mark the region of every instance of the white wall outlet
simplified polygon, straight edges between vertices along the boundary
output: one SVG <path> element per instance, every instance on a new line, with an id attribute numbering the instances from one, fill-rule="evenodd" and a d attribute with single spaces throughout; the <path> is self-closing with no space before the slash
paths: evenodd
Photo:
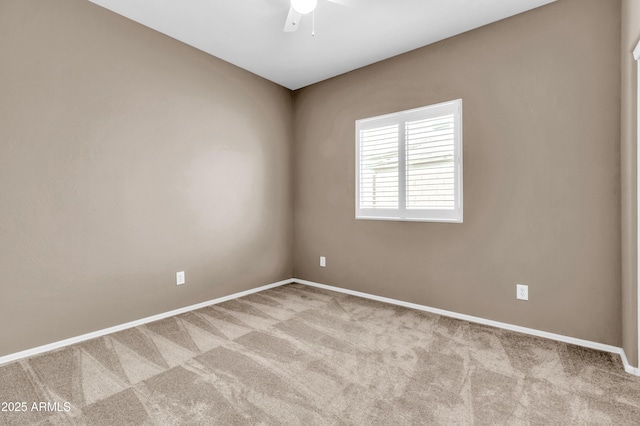
<path id="1" fill-rule="evenodd" d="M 185 272 L 183 271 L 181 271 L 176 273 L 176 285 L 180 285 L 185 284 Z"/>
<path id="2" fill-rule="evenodd" d="M 517 299 L 522 300 L 528 300 L 528 285 L 518 284 L 516 285 L 517 289 L 517 293 L 516 295 Z"/>
<path id="3" fill-rule="evenodd" d="M 326 267 L 326 258 L 323 256 L 321 256 L 320 259 L 320 266 L 322 267 Z"/>

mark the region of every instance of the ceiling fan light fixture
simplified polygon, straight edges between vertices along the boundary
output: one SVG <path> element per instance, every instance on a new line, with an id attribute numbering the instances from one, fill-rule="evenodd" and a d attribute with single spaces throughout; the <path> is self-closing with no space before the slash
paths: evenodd
<path id="1" fill-rule="evenodd" d="M 291 0 L 291 5 L 293 9 L 297 12 L 301 14 L 306 14 L 311 12 L 316 9 L 317 4 L 317 0 Z"/>

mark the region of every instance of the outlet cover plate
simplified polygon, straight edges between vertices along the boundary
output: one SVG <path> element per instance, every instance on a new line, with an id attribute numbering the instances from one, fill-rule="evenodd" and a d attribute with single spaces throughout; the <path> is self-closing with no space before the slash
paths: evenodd
<path id="1" fill-rule="evenodd" d="M 518 284 L 517 285 L 517 293 L 516 295 L 517 299 L 522 300 L 528 300 L 528 285 Z"/>
<path id="2" fill-rule="evenodd" d="M 185 283 L 185 272 L 183 271 L 181 271 L 176 273 L 176 285 L 181 285 Z"/>

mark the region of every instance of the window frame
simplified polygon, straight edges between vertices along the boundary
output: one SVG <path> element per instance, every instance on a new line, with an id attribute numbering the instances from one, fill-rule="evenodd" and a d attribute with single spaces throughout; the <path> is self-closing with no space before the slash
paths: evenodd
<path id="1" fill-rule="evenodd" d="M 462 98 L 454 100 L 398 112 L 356 120 L 355 129 L 355 218 L 365 220 L 412 221 L 463 223 L 463 146 L 462 123 Z M 454 155 L 453 163 L 454 167 L 454 209 L 437 209 L 433 208 L 417 209 L 406 209 L 406 202 L 406 151 L 405 130 L 406 122 L 416 121 L 439 117 L 452 114 L 454 118 L 454 135 L 453 139 Z M 360 208 L 360 186 L 361 182 L 360 169 L 360 131 L 395 125 L 400 129 L 398 137 L 398 208 L 375 209 L 367 208 Z"/>

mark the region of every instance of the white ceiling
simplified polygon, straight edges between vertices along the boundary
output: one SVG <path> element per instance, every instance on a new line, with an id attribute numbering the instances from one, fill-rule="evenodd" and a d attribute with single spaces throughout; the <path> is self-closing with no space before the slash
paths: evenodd
<path id="1" fill-rule="evenodd" d="M 311 36 L 312 16 L 304 14 L 298 32 L 284 33 L 283 29 L 289 8 L 289 0 L 89 0 L 99 5 L 290 89 L 294 90 L 367 65 L 444 39 L 549 3 L 556 0 L 352 0 L 354 7 L 347 7 L 325 0 L 319 0 L 315 13 L 315 36 Z"/>

